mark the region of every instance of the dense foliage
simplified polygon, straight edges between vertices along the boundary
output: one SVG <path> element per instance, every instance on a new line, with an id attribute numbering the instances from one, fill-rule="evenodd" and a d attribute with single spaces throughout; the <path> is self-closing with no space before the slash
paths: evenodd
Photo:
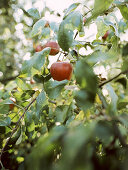
<path id="1" fill-rule="evenodd" d="M 28 169 L 33 170 L 87 170 L 128 170 L 128 164 L 128 84 L 128 42 L 121 37 L 128 36 L 128 0 L 95 0 L 93 5 L 86 0 L 78 3 L 74 3 L 65 10 L 63 18 L 60 23 L 47 21 L 44 16 L 46 11 L 61 18 L 60 14 L 45 7 L 41 13 L 34 7 L 27 11 L 23 8 L 24 4 L 19 4 L 19 2 L 12 0 L 1 0 L 0 5 L 0 86 L 0 168 L 14 170 Z M 50 73 L 50 58 L 58 54 L 58 61 L 71 62 L 73 69 L 72 77 L 67 80 L 57 81 L 53 79 Z M 92 24 L 96 24 L 97 34 L 95 40 L 86 39 L 86 30 L 90 28 Z M 57 42 L 59 45 L 57 51 L 45 45 L 48 41 Z M 122 15 L 121 19 L 118 18 L 118 14 Z M 102 69 L 102 73 L 97 72 Z M 51 54 L 52 49 L 55 53 Z M 88 50 L 92 51 L 87 54 Z M 82 48 L 84 52 L 81 53 Z"/>

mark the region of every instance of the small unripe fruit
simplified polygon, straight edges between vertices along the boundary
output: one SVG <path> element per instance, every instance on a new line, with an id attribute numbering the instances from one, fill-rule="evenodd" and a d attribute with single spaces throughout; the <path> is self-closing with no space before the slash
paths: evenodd
<path id="1" fill-rule="evenodd" d="M 40 45 L 38 45 L 35 49 L 36 52 L 39 52 L 43 50 L 43 47 Z"/>
<path id="2" fill-rule="evenodd" d="M 48 21 L 46 21 L 46 23 L 44 27 L 47 28 L 45 27 L 50 27 L 50 25 Z"/>
<path id="3" fill-rule="evenodd" d="M 51 65 L 50 72 L 53 79 L 59 81 L 66 80 L 64 79 L 70 80 L 71 78 L 73 69 L 71 64 L 67 62 L 63 62 L 59 61 L 60 62 L 56 62 Z"/>
<path id="4" fill-rule="evenodd" d="M 16 103 L 15 100 L 13 98 L 10 98 L 10 99 L 13 103 L 9 104 L 9 108 L 10 108 L 10 110 L 13 110 L 14 107 L 14 105 Z M 14 104 L 13 104 L 14 103 Z"/>
<path id="5" fill-rule="evenodd" d="M 86 20 L 85 16 L 83 19 L 83 23 L 85 24 Z"/>
<path id="6" fill-rule="evenodd" d="M 53 41 L 50 41 L 46 43 L 43 47 L 43 49 L 47 47 L 50 47 L 51 49 L 49 55 L 55 55 L 59 53 L 60 48 L 58 43 Z"/>
<path id="7" fill-rule="evenodd" d="M 30 82 L 30 84 L 35 84 L 35 81 L 31 79 Z"/>
<path id="8" fill-rule="evenodd" d="M 13 110 L 14 106 L 14 104 L 9 104 L 10 111 L 11 110 Z"/>
<path id="9" fill-rule="evenodd" d="M 104 40 L 106 40 L 107 36 L 108 38 L 109 32 L 110 31 L 107 31 L 102 38 Z"/>

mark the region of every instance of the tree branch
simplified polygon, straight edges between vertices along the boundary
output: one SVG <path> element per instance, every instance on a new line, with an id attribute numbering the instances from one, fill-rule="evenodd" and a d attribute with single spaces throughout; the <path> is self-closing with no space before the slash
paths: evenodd
<path id="1" fill-rule="evenodd" d="M 6 142 L 4 146 L 1 151 L 0 156 L 0 162 L 2 165 L 1 157 L 2 159 L 2 155 L 8 143 L 15 132 L 19 126 L 19 124 L 21 120 L 24 116 L 26 112 L 29 108 L 36 100 L 36 98 L 35 98 L 27 105 L 29 106 L 26 106 L 23 113 L 17 122 L 15 126 L 12 130 L 12 132 L 10 136 Z"/>
<path id="2" fill-rule="evenodd" d="M 53 104 L 58 104 L 54 101 L 49 99 L 48 101 Z"/>
<path id="3" fill-rule="evenodd" d="M 4 84 L 5 84 L 9 81 L 13 80 L 20 75 L 18 73 L 18 75 L 7 78 L 3 79 L 0 79 L 0 82 Z"/>
<path id="4" fill-rule="evenodd" d="M 86 24 L 90 24 L 88 23 L 92 21 L 92 19 L 98 18 L 96 17 L 106 15 L 109 13 L 114 11 L 113 10 L 117 7 L 121 6 L 122 5 L 128 4 L 128 3 L 126 0 L 125 2 L 121 2 L 118 6 L 118 4 L 114 4 L 114 2 L 111 7 L 106 10 L 102 11 L 101 12 L 100 14 L 98 10 L 98 13 L 92 14 L 92 16 L 88 18 L 87 19 Z M 94 10 L 93 8 L 92 11 Z M 87 15 L 86 13 L 85 15 Z M 90 11 L 89 10 L 89 12 L 90 12 Z"/>
<path id="5" fill-rule="evenodd" d="M 119 74 L 108 80 L 100 84 L 99 83 L 99 88 L 100 88 L 106 84 L 112 81 L 120 76 L 120 75 L 128 73 L 128 70 L 126 70 L 119 73 Z"/>
<path id="6" fill-rule="evenodd" d="M 75 40 L 79 32 L 77 31 L 74 37 L 74 41 Z"/>

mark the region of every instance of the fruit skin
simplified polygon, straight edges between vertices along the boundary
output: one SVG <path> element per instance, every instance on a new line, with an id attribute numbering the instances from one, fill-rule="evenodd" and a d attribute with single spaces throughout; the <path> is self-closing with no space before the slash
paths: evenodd
<path id="1" fill-rule="evenodd" d="M 85 16 L 83 19 L 83 23 L 85 24 L 86 20 Z"/>
<path id="2" fill-rule="evenodd" d="M 60 47 L 58 43 L 54 41 L 50 41 L 46 43 L 43 47 L 43 49 L 47 47 L 50 47 L 51 49 L 49 55 L 55 55 L 59 53 L 60 49 Z"/>
<path id="3" fill-rule="evenodd" d="M 37 52 L 39 52 L 43 50 L 43 46 L 39 45 L 35 48 L 36 53 Z"/>
<path id="4" fill-rule="evenodd" d="M 102 38 L 104 40 L 106 40 L 107 36 L 108 38 L 109 32 L 110 31 L 107 31 Z"/>
<path id="5" fill-rule="evenodd" d="M 30 82 L 30 84 L 35 84 L 34 80 L 31 79 Z"/>
<path id="6" fill-rule="evenodd" d="M 44 27 L 47 28 L 45 27 L 50 27 L 50 25 L 48 21 L 46 21 L 46 23 Z"/>
<path id="7" fill-rule="evenodd" d="M 14 104 L 9 104 L 10 111 L 11 110 L 13 110 L 14 106 Z"/>
<path id="8" fill-rule="evenodd" d="M 12 110 L 13 110 L 14 106 L 14 104 L 12 104 L 17 102 L 13 101 L 15 100 L 11 98 L 9 99 L 14 103 L 11 104 L 9 104 L 9 109 Z"/>
<path id="9" fill-rule="evenodd" d="M 53 79 L 59 81 L 66 80 L 64 79 L 70 80 L 71 78 L 73 69 L 71 64 L 67 62 L 62 62 L 58 61 L 60 62 L 56 62 L 51 65 L 50 72 Z"/>

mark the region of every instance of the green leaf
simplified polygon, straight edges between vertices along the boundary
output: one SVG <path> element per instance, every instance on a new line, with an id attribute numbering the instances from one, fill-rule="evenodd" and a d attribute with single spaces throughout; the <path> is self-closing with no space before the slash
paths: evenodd
<path id="1" fill-rule="evenodd" d="M 35 23 L 32 29 L 31 33 L 31 37 L 34 37 L 38 35 L 42 32 L 42 30 L 44 27 L 46 23 L 46 21 L 42 19 L 41 19 Z"/>
<path id="2" fill-rule="evenodd" d="M 17 87 L 15 80 L 13 81 L 9 81 L 5 87 L 5 88 L 7 91 L 11 91 L 15 88 Z"/>
<path id="3" fill-rule="evenodd" d="M 39 95 L 36 100 L 36 115 L 38 116 L 44 106 L 48 103 L 45 92 L 42 90 L 42 91 Z"/>
<path id="4" fill-rule="evenodd" d="M 91 64 L 96 64 L 97 62 L 101 62 L 107 60 L 110 56 L 106 53 L 98 50 L 96 51 L 95 51 L 91 54 L 87 56 L 87 60 L 86 61 Z"/>
<path id="5" fill-rule="evenodd" d="M 14 102 L 13 101 L 9 99 L 6 99 L 1 102 L 0 103 L 0 114 L 8 114 L 9 108 L 9 104 L 14 104 Z"/>
<path id="6" fill-rule="evenodd" d="M 32 9 L 27 10 L 27 13 L 32 17 L 35 19 L 39 19 L 40 17 L 39 11 L 35 8 L 30 8 Z"/>
<path id="7" fill-rule="evenodd" d="M 95 136 L 101 140 L 105 145 L 109 145 L 111 141 L 111 138 L 110 138 L 113 134 L 114 132 L 113 127 L 111 122 L 104 120 L 106 121 L 100 120 L 97 124 L 95 128 Z"/>
<path id="8" fill-rule="evenodd" d="M 109 114 L 116 114 L 117 108 L 117 104 L 118 98 L 114 90 L 110 84 L 108 84 L 105 86 L 108 91 L 109 95 L 111 99 L 111 102 L 108 109 Z"/>
<path id="9" fill-rule="evenodd" d="M 22 91 L 18 92 L 20 91 L 18 91 L 14 93 L 13 92 L 13 96 L 17 99 L 16 100 L 20 101 L 24 101 L 31 98 L 35 92 L 34 90 L 26 90 Z"/>
<path id="10" fill-rule="evenodd" d="M 50 37 L 50 28 L 44 28 L 41 33 L 41 38 L 44 38 L 45 39 Z"/>
<path id="11" fill-rule="evenodd" d="M 126 71 L 128 68 L 128 58 L 127 57 L 123 57 L 123 62 L 121 70 L 124 71 Z M 126 75 L 128 75 L 127 73 Z"/>
<path id="12" fill-rule="evenodd" d="M 16 78 L 17 87 L 21 88 L 23 90 L 30 90 L 31 88 L 32 87 L 23 80 L 19 78 Z"/>
<path id="13" fill-rule="evenodd" d="M 128 102 L 119 102 L 117 106 L 118 109 L 120 110 L 126 108 L 126 107 L 128 104 Z"/>
<path id="14" fill-rule="evenodd" d="M 104 14 L 104 12 L 108 9 L 111 4 L 112 4 L 113 0 L 101 0 L 103 1 L 99 0 L 95 0 L 93 14 L 92 12 L 92 16 L 89 17 L 86 22 L 86 25 L 90 23 L 90 20 L 91 22 L 93 18 L 94 19 L 98 17 L 99 15 Z"/>
<path id="15" fill-rule="evenodd" d="M 46 58 L 49 54 L 50 50 L 50 48 L 46 48 L 40 52 L 36 52 L 33 57 L 29 60 L 24 62 L 22 68 L 22 72 L 25 73 L 29 73 L 30 75 L 31 69 L 32 67 L 38 70 L 40 70 L 43 65 L 44 65 L 45 61 L 45 56 Z"/>
<path id="16" fill-rule="evenodd" d="M 41 75 L 39 74 L 35 74 L 33 77 L 34 80 L 39 83 L 43 83 L 48 81 L 51 77 L 51 74 L 46 74 L 48 75 L 44 76 L 41 74 Z"/>
<path id="17" fill-rule="evenodd" d="M 115 35 L 111 37 L 111 41 L 113 50 L 116 52 L 118 49 L 118 44 L 120 39 L 118 38 L 120 37 L 118 37 Z"/>
<path id="18" fill-rule="evenodd" d="M 119 36 L 118 30 L 116 26 L 116 25 L 111 22 L 107 20 L 104 20 L 104 22 L 107 26 L 111 26 L 115 31 L 115 34 L 118 38 Z"/>
<path id="19" fill-rule="evenodd" d="M 39 83 L 43 83 L 44 81 L 44 77 L 41 75 L 37 74 L 36 73 L 33 77 L 34 80 Z"/>
<path id="20" fill-rule="evenodd" d="M 92 69 L 86 62 L 84 59 L 81 60 L 76 63 L 75 73 L 76 81 L 80 86 L 81 90 L 77 91 L 75 94 L 75 99 L 77 103 L 81 108 L 85 110 L 89 108 L 93 105 L 95 98 L 95 97 L 97 90 L 97 78 Z"/>
<path id="21" fill-rule="evenodd" d="M 63 19 L 65 19 L 67 15 L 68 15 L 77 8 L 80 4 L 81 3 L 73 3 L 73 5 L 72 3 L 66 11 L 64 15 Z"/>
<path id="22" fill-rule="evenodd" d="M 125 45 L 124 46 L 122 50 L 122 56 L 125 57 L 123 56 L 128 56 L 128 43 Z"/>
<path id="23" fill-rule="evenodd" d="M 119 119 L 122 123 L 123 124 L 128 128 L 128 114 L 122 114 L 119 118 Z"/>
<path id="24" fill-rule="evenodd" d="M 85 87 L 88 91 L 96 93 L 97 89 L 97 78 L 93 71 L 93 69 L 87 64 L 85 59 L 82 59 L 76 63 L 75 72 L 76 81 L 80 86 L 83 90 Z"/>
<path id="25" fill-rule="evenodd" d="M 113 1 L 114 0 L 101 0 L 103 1 L 99 0 L 95 0 L 94 7 L 93 14 L 98 14 L 98 15 L 104 11 L 105 10 L 107 10 Z"/>
<path id="26" fill-rule="evenodd" d="M 50 80 L 44 84 L 44 88 L 49 98 L 54 99 L 55 99 L 60 95 L 61 91 L 67 83 L 68 81 L 67 80 L 59 81 L 54 81 Z"/>
<path id="27" fill-rule="evenodd" d="M 9 109 L 9 105 L 2 104 L 2 103 L 1 101 L 0 108 L 0 114 L 8 114 Z"/>
<path id="28" fill-rule="evenodd" d="M 33 120 L 32 117 L 33 119 L 33 113 L 29 111 L 27 111 L 25 115 L 25 122 L 26 126 L 32 125 L 31 124 Z"/>
<path id="29" fill-rule="evenodd" d="M 43 167 L 43 169 L 50 169 L 50 165 L 48 160 L 51 160 L 51 157 L 54 152 L 54 151 L 57 147 L 60 140 L 65 133 L 66 132 L 66 128 L 63 126 L 56 126 L 58 127 L 54 127 L 48 134 L 49 135 L 42 135 L 37 142 L 35 147 L 33 147 L 31 152 L 27 157 L 26 161 L 26 165 L 28 170 L 34 169 L 38 169 L 39 170 L 40 168 L 40 162 Z"/>
<path id="30" fill-rule="evenodd" d="M 120 78 L 115 81 L 116 82 L 117 82 L 123 85 L 123 86 L 126 90 L 127 85 L 127 81 L 126 78 Z"/>
<path id="31" fill-rule="evenodd" d="M 66 29 L 65 26 L 65 21 L 63 21 L 60 25 L 58 35 L 58 42 L 60 46 L 64 51 L 68 51 L 71 46 L 72 46 L 73 40 L 73 31 L 69 29 Z"/>
<path id="32" fill-rule="evenodd" d="M 92 139 L 94 134 L 93 133 L 95 126 L 95 122 L 89 124 L 84 126 L 82 123 L 78 126 L 74 126 L 73 128 L 69 129 L 68 133 L 64 136 L 63 142 L 63 146 L 62 155 L 60 160 L 57 165 L 59 165 L 58 166 L 57 170 L 61 169 L 64 170 L 68 170 L 72 169 L 68 167 L 72 167 L 74 170 L 79 169 L 83 170 L 84 169 L 88 169 L 85 162 L 85 158 L 86 156 L 86 160 L 90 160 L 89 159 L 92 154 L 92 150 L 90 150 L 90 145 L 87 144 L 88 141 Z M 84 166 L 81 167 L 81 164 L 83 162 L 84 162 Z M 81 162 L 80 164 L 79 161 Z M 92 148 L 92 145 L 91 146 Z M 87 154 L 88 153 L 90 154 Z"/>
<path id="33" fill-rule="evenodd" d="M 54 22 L 50 22 L 50 29 L 52 29 L 56 34 L 58 32 L 59 28 L 59 27 L 58 23 Z"/>
<path id="34" fill-rule="evenodd" d="M 83 30 L 82 29 L 83 24 L 82 23 L 82 15 L 77 11 L 75 11 L 71 13 L 66 17 L 65 21 L 64 19 L 60 25 L 58 35 L 58 42 L 60 46 L 64 51 L 68 51 L 69 49 L 72 45 L 73 41 L 73 37 L 74 33 L 73 32 L 76 28 L 79 31 Z"/>
<path id="35" fill-rule="evenodd" d="M 118 5 L 118 9 L 119 8 L 121 13 L 124 18 L 124 19 L 128 20 L 128 9 L 127 5 Z"/>
<path id="36" fill-rule="evenodd" d="M 98 22 L 96 22 L 97 26 L 98 30 L 97 37 L 103 36 L 110 28 L 109 27 L 106 23 L 106 26 L 103 20 L 103 18 L 97 18 L 97 20 L 96 21 Z"/>
<path id="37" fill-rule="evenodd" d="M 70 29 L 73 31 L 76 29 L 79 31 L 81 30 L 83 25 L 83 21 L 81 13 L 79 11 L 75 11 L 71 13 L 66 17 L 67 18 L 63 21 L 65 21 L 65 28 Z"/>
<path id="38" fill-rule="evenodd" d="M 76 92 L 75 93 L 75 99 L 77 103 L 77 105 L 85 111 L 91 107 L 92 107 L 93 103 L 94 103 L 95 97 L 96 93 L 95 95 L 92 91 L 92 93 L 85 89 L 82 89 Z"/>
<path id="39" fill-rule="evenodd" d="M 25 134 L 30 138 L 32 138 L 33 134 L 34 134 L 35 126 L 33 119 L 29 124 L 25 122 L 26 127 L 26 131 Z"/>
<path id="40" fill-rule="evenodd" d="M 0 102 L 0 105 L 12 104 L 15 103 L 11 100 L 9 99 L 5 99 L 7 100 L 2 100 L 4 101 Z"/>
<path id="41" fill-rule="evenodd" d="M 21 134 L 21 126 L 13 135 L 9 142 L 8 141 L 8 145 L 14 145 L 17 141 L 19 138 Z"/>
<path id="42" fill-rule="evenodd" d="M 11 118 L 10 117 L 6 117 L 2 115 L 0 115 L 0 126 L 9 126 L 11 123 Z"/>
<path id="43" fill-rule="evenodd" d="M 54 113 L 56 117 L 56 122 L 59 122 L 63 123 L 67 118 L 70 114 L 70 106 L 66 105 L 59 105 L 61 106 L 57 106 Z"/>

